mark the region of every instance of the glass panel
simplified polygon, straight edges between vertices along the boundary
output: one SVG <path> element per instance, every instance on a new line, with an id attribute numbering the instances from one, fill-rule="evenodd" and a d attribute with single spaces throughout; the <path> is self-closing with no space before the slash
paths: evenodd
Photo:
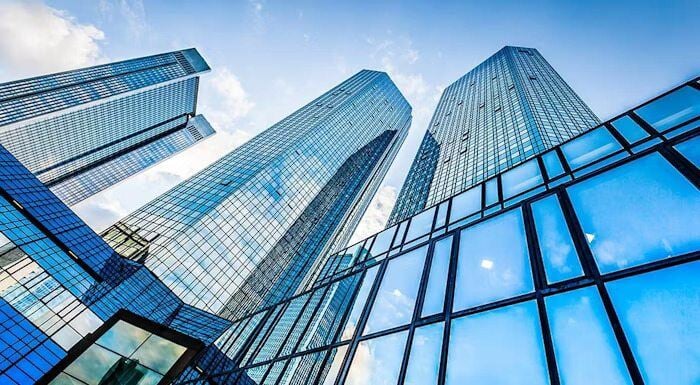
<path id="1" fill-rule="evenodd" d="M 498 202 L 499 201 L 498 196 L 497 183 L 497 179 L 493 178 L 485 183 L 485 201 L 486 199 L 485 205 L 488 206 Z"/>
<path id="2" fill-rule="evenodd" d="M 577 184 L 567 189 L 588 242 L 601 272 L 605 273 L 693 251 L 700 249 L 700 196 L 700 192 L 671 166 L 660 154 L 654 153 Z"/>
<path id="3" fill-rule="evenodd" d="M 563 384 L 617 384 L 632 383 L 611 326 L 596 287 L 585 288 L 545 298 L 548 315 L 559 374 Z"/>
<path id="4" fill-rule="evenodd" d="M 120 320 L 116 322 L 113 326 L 98 339 L 96 343 L 108 348 L 111 350 L 128 357 L 135 352 L 138 347 L 147 339 L 150 334 L 144 330 Z"/>
<path id="5" fill-rule="evenodd" d="M 409 323 L 412 318 L 426 256 L 428 247 L 426 245 L 389 261 L 378 291 L 363 334 L 367 334 L 376 332 Z"/>
<path id="6" fill-rule="evenodd" d="M 354 356 L 346 379 L 344 385 L 364 385 L 368 384 L 387 385 L 392 385 L 397 383 L 404 352 L 408 331 L 396 333 L 360 342 Z"/>
<path id="7" fill-rule="evenodd" d="M 398 229 L 396 236 L 392 245 L 393 246 L 391 247 L 400 245 L 402 243 L 406 228 L 408 222 L 407 220 L 405 221 L 400 223 Z"/>
<path id="8" fill-rule="evenodd" d="M 437 229 L 445 225 L 446 218 L 447 214 L 448 205 L 449 201 L 444 202 L 438 206 L 438 211 L 437 216 L 435 222 L 435 228 Z"/>
<path id="9" fill-rule="evenodd" d="M 560 148 L 570 167 L 573 170 L 577 169 L 592 162 L 616 151 L 623 147 L 619 144 L 605 127 L 600 127 L 576 139 L 561 146 Z"/>
<path id="10" fill-rule="evenodd" d="M 687 85 L 674 92 L 634 111 L 639 115 L 639 116 L 652 126 L 659 131 L 663 131 L 700 115 L 700 92 Z"/>
<path id="11" fill-rule="evenodd" d="M 113 365 L 119 361 L 120 356 L 105 349 L 97 345 L 92 345 L 65 369 L 65 372 L 85 382 L 90 385 L 98 385 L 103 377 Z"/>
<path id="12" fill-rule="evenodd" d="M 329 353 L 330 355 L 328 362 L 332 362 L 323 382 L 323 385 L 333 385 L 337 377 L 346 354 L 347 349 L 349 345 L 343 345 L 333 350 Z"/>
<path id="13" fill-rule="evenodd" d="M 142 364 L 162 374 L 166 373 L 186 350 L 184 347 L 155 335 L 151 335 L 138 349 L 131 358 L 138 360 Z"/>
<path id="14" fill-rule="evenodd" d="M 538 241 L 548 282 L 552 283 L 584 275 L 578 258 L 575 247 L 556 195 L 551 195 L 532 204 L 532 209 Z"/>
<path id="15" fill-rule="evenodd" d="M 393 238 L 394 233 L 396 230 L 396 225 L 390 228 L 383 231 L 376 236 L 374 243 L 371 248 L 371 255 L 376 256 L 385 252 L 390 248 L 391 242 Z"/>
<path id="16" fill-rule="evenodd" d="M 538 311 L 534 301 L 527 302 L 452 320 L 447 363 L 446 385 L 479 384 L 548 384 L 549 380 L 539 321 Z"/>
<path id="17" fill-rule="evenodd" d="M 700 293 L 700 262 L 694 262 L 611 282 L 607 284 L 611 298 L 640 369 L 647 384 L 695 384 L 700 378 Z"/>
<path id="18" fill-rule="evenodd" d="M 649 136 L 649 134 L 641 127 L 629 116 L 626 115 L 612 122 L 611 123 L 616 130 L 631 144 L 636 142 Z"/>
<path id="19" fill-rule="evenodd" d="M 434 208 L 424 211 L 417 215 L 412 218 L 410 223 L 406 238 L 406 241 L 410 241 L 428 233 L 432 230 L 432 225 L 435 212 L 435 206 Z"/>
<path id="20" fill-rule="evenodd" d="M 448 236 L 435 243 L 428 280 L 424 296 L 424 302 L 422 308 L 421 316 L 423 317 L 442 312 L 444 307 L 444 303 L 448 274 L 452 241 L 452 236 Z"/>
<path id="21" fill-rule="evenodd" d="M 543 162 L 545 166 L 548 175 L 550 179 L 558 176 L 564 174 L 565 171 L 557 155 L 556 151 L 551 151 L 542 155 Z"/>
<path id="22" fill-rule="evenodd" d="M 466 229 L 461 232 L 459 255 L 458 260 L 453 309 L 456 311 L 533 291 L 533 284 L 522 217 L 520 209 L 515 209 Z"/>
<path id="23" fill-rule="evenodd" d="M 700 168 L 700 136 L 695 137 L 678 144 L 673 147 L 678 151 L 687 159 L 691 162 L 697 167 Z"/>
<path id="24" fill-rule="evenodd" d="M 536 159 L 532 159 L 502 174 L 501 179 L 503 194 L 503 198 L 506 199 L 537 186 L 543 183 L 543 179 Z"/>
<path id="25" fill-rule="evenodd" d="M 352 337 L 357 326 L 357 322 L 359 319 L 363 310 L 377 273 L 379 265 L 377 265 L 367 270 L 365 276 L 355 299 L 341 336 L 341 340 L 346 340 Z"/>
<path id="26" fill-rule="evenodd" d="M 459 219 L 481 210 L 481 184 L 452 198 L 452 204 L 450 216 L 450 223 L 452 223 Z"/>
<path id="27" fill-rule="evenodd" d="M 437 384 L 440 361 L 444 327 L 444 322 L 437 323 L 417 328 L 414 334 L 405 376 L 404 385 L 422 385 Z"/>

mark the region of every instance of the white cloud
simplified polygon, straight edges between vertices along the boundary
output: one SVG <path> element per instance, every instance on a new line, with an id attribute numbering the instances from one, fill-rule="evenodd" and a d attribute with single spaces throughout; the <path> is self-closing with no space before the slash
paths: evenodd
<path id="1" fill-rule="evenodd" d="M 349 243 L 352 244 L 380 231 L 384 228 L 394 206 L 397 195 L 397 191 L 395 187 L 391 186 L 383 186 L 378 191 L 374 197 L 359 224 Z"/>
<path id="2" fill-rule="evenodd" d="M 148 24 L 146 20 L 146 13 L 144 4 L 142 0 L 99 0 L 98 7 L 102 17 L 111 22 L 117 19 L 121 27 L 124 28 L 131 39 L 141 39 L 148 31 Z"/>
<path id="3" fill-rule="evenodd" d="M 2 1 L 0 5 L 0 53 L 0 78 L 6 80 L 67 70 L 93 65 L 105 60 L 100 49 L 100 41 L 106 39 L 103 31 L 90 24 L 81 24 L 66 12 L 52 8 L 40 2 L 30 1 L 25 2 L 13 1 Z"/>
<path id="4" fill-rule="evenodd" d="M 255 105 L 250 99 L 238 78 L 225 66 L 221 66 L 202 78 L 202 84 L 200 88 L 200 112 L 205 115 L 216 130 L 221 130 L 233 132 L 236 122 L 247 115 L 251 111 Z"/>

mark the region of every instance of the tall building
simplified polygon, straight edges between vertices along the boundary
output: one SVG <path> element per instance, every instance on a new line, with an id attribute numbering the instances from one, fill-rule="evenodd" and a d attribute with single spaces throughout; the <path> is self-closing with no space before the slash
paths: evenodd
<path id="1" fill-rule="evenodd" d="M 274 125 L 188 180 L 181 183 L 105 231 L 102 236 L 122 255 L 143 263 L 188 304 L 232 318 L 245 314 L 293 295 L 318 257 L 326 252 L 330 244 L 346 243 L 404 139 L 411 121 L 411 108 L 386 73 L 364 70 L 351 77 Z"/>
<path id="2" fill-rule="evenodd" d="M 393 224 L 477 184 L 598 124 L 599 120 L 549 64 L 536 49 L 506 46 L 444 90 L 389 220 L 389 224 Z"/>
<path id="3" fill-rule="evenodd" d="M 74 204 L 213 134 L 213 130 L 204 122 L 189 122 L 195 116 L 199 77 L 203 73 L 209 71 L 208 65 L 195 49 L 178 51 L 0 84 L 0 143 L 70 205 Z"/>

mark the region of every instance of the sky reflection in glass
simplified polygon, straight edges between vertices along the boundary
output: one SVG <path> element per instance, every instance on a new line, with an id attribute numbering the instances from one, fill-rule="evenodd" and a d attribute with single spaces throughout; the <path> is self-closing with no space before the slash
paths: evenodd
<path id="1" fill-rule="evenodd" d="M 577 169 L 605 156 L 613 153 L 622 148 L 619 144 L 605 127 L 599 127 L 561 146 L 561 150 L 568 163 L 572 170 Z"/>
<path id="2" fill-rule="evenodd" d="M 650 135 L 631 118 L 627 115 L 626 115 L 616 120 L 611 122 L 611 123 L 630 144 L 636 143 L 636 142 L 649 136 Z"/>
<path id="3" fill-rule="evenodd" d="M 428 233 L 432 229 L 432 225 L 435 212 L 435 206 L 417 215 L 412 218 L 408 229 L 406 237 L 406 241 L 410 241 Z"/>
<path id="4" fill-rule="evenodd" d="M 588 242 L 601 272 L 605 273 L 693 251 L 700 249 L 700 198 L 700 192 L 681 175 L 658 153 L 654 153 L 579 183 L 567 189 L 573 205 Z"/>
<path id="5" fill-rule="evenodd" d="M 565 171 L 557 154 L 556 151 L 550 151 L 542 155 L 543 160 L 547 174 L 550 179 L 558 176 L 564 174 Z"/>
<path id="6" fill-rule="evenodd" d="M 448 274 L 452 241 L 452 235 L 436 242 L 434 247 L 428 279 L 424 296 L 424 301 L 422 306 L 421 315 L 423 317 L 442 312 L 444 307 L 444 303 Z"/>
<path id="7" fill-rule="evenodd" d="M 437 384 L 444 328 L 444 322 L 436 323 L 417 328 L 415 331 L 411 345 L 411 349 L 407 366 L 404 385 L 418 385 Z"/>
<path id="8" fill-rule="evenodd" d="M 658 99 L 634 111 L 649 124 L 659 131 L 663 131 L 683 122 L 691 119 L 700 115 L 700 92 L 687 85 L 674 92 Z"/>
<path id="9" fill-rule="evenodd" d="M 347 320 L 341 336 L 341 340 L 345 340 L 350 339 L 353 335 L 357 326 L 357 322 L 361 315 L 373 284 L 379 267 L 379 264 L 367 270 L 364 277 L 363 281 L 357 294 Z"/>
<path id="10" fill-rule="evenodd" d="M 477 186 L 456 196 L 452 200 L 452 205 L 450 215 L 450 223 L 454 222 L 457 220 L 479 211 L 481 208 L 481 186 Z"/>
<path id="11" fill-rule="evenodd" d="M 456 311 L 533 291 L 533 284 L 524 231 L 524 226 L 520 209 L 515 209 L 466 229 L 461 232 L 453 308 Z"/>
<path id="12" fill-rule="evenodd" d="M 507 307 L 458 318 L 452 320 L 445 385 L 482 384 L 548 384 L 549 380 L 537 308 L 534 300 Z"/>
<path id="13" fill-rule="evenodd" d="M 345 380 L 344 385 L 394 385 L 397 383 L 403 357 L 408 331 L 400 332 L 360 342 L 355 353 L 348 375 Z"/>
<path id="14" fill-rule="evenodd" d="M 573 385 L 604 384 L 632 384 L 629 375 L 598 292 L 595 287 L 587 287 L 582 289 L 547 297 L 545 299 L 558 369 L 562 384 Z"/>
<path id="15" fill-rule="evenodd" d="M 380 285 L 363 334 L 373 333 L 409 323 L 412 318 L 420 283 L 420 279 L 424 266 L 428 247 L 424 246 L 389 261 Z"/>
<path id="16" fill-rule="evenodd" d="M 506 199 L 539 185 L 544 181 L 540 172 L 538 164 L 536 160 L 532 159 L 502 174 L 501 179 L 503 198 Z"/>
<path id="17" fill-rule="evenodd" d="M 651 384 L 697 384 L 700 376 L 700 260 L 658 271 L 614 281 L 606 284 L 615 308 L 646 383 Z"/>
<path id="18" fill-rule="evenodd" d="M 678 144 L 673 147 L 678 151 L 687 159 L 697 167 L 700 168 L 700 136 L 695 137 Z"/>
<path id="19" fill-rule="evenodd" d="M 532 204 L 532 210 L 540 249 L 548 283 L 552 283 L 584 275 L 575 248 L 556 195 L 551 195 Z"/>

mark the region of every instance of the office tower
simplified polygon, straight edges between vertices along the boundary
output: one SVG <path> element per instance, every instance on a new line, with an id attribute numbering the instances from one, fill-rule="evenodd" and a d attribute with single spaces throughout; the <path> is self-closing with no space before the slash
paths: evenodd
<path id="1" fill-rule="evenodd" d="M 389 220 L 390 225 L 454 195 L 552 147 L 598 124 L 599 120 L 549 64 L 536 49 L 506 46 L 444 90 Z"/>
<path id="2" fill-rule="evenodd" d="M 328 250 L 329 245 L 346 243 L 404 139 L 411 121 L 411 108 L 386 73 L 364 70 L 356 74 L 282 120 L 191 178 L 181 183 L 105 231 L 102 236 L 122 255 L 143 263 L 188 304 L 232 318 L 246 314 L 265 304 L 278 302 L 294 293 L 318 257 Z"/>
<path id="3" fill-rule="evenodd" d="M 67 204 L 72 205 L 124 179 L 212 134 L 213 130 L 204 122 L 190 122 L 190 118 L 195 116 L 199 76 L 210 69 L 195 48 L 167 53 L 0 84 L 0 143 L 48 186 L 54 189 Z"/>
<path id="4" fill-rule="evenodd" d="M 390 384 L 694 384 L 700 376 L 698 320 L 700 316 L 700 147 L 700 78 L 696 78 L 658 97 L 496 174 L 495 182 L 483 181 L 377 234 L 323 258 L 319 270 L 298 295 L 237 320 L 200 357 L 195 369 L 177 379 L 176 384 L 304 384 L 327 385 Z"/>

